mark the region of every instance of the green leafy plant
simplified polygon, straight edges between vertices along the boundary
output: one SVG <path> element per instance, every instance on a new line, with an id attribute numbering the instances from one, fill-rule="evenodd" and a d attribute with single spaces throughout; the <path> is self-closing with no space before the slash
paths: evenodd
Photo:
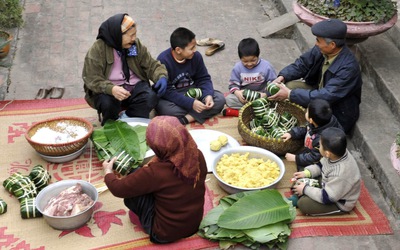
<path id="1" fill-rule="evenodd" d="M 20 0 L 0 0 L 0 27 L 3 28 L 12 28 L 21 27 L 23 23 L 23 16 L 22 18 L 23 7 L 20 2 Z"/>
<path id="2" fill-rule="evenodd" d="M 391 19 L 397 12 L 397 2 L 390 0 L 320 0 L 298 0 L 298 3 L 305 7 L 314 13 L 323 16 L 331 18 L 335 18 L 339 19 L 343 21 L 364 22 L 384 23 Z"/>

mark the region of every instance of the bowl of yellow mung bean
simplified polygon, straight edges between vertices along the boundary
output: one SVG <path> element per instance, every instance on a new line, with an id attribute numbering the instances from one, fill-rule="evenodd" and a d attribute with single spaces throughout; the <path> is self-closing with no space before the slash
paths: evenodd
<path id="1" fill-rule="evenodd" d="M 246 191 L 267 189 L 268 188 L 274 188 L 276 185 L 282 178 L 285 172 L 285 167 L 283 161 L 275 154 L 265 149 L 251 146 L 241 146 L 224 150 L 215 158 L 213 166 L 213 173 L 217 180 L 221 188 L 230 194 Z"/>

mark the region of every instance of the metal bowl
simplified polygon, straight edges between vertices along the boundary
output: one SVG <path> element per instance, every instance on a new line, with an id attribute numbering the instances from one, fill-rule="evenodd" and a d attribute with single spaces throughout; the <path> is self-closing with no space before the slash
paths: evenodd
<path id="1" fill-rule="evenodd" d="M 260 148 L 251 146 L 242 146 L 238 147 L 227 149 L 223 151 L 216 157 L 214 161 L 212 170 L 214 175 L 218 181 L 220 187 L 228 193 L 231 194 L 245 191 L 260 190 L 270 188 L 274 188 L 279 181 L 283 178 L 285 171 L 285 166 L 282 160 L 275 154 L 265 149 Z M 255 188 L 248 188 L 238 187 L 230 184 L 221 179 L 218 175 L 216 169 L 217 164 L 221 158 L 225 154 L 230 155 L 236 153 L 244 154 L 248 152 L 249 154 L 249 158 L 256 158 L 266 160 L 271 159 L 269 160 L 275 161 L 278 165 L 280 169 L 280 175 L 275 181 L 268 185 Z"/>
<path id="2" fill-rule="evenodd" d="M 81 180 L 62 180 L 55 183 L 49 185 L 40 191 L 36 198 L 36 206 L 39 212 L 42 213 L 45 220 L 49 225 L 55 229 L 60 230 L 71 230 L 79 228 L 85 224 L 89 221 L 93 213 L 93 208 L 98 199 L 98 193 L 96 189 L 93 185 L 88 182 Z M 56 196 L 61 192 L 66 189 L 77 184 L 78 183 L 82 185 L 82 191 L 92 198 L 94 202 L 92 206 L 78 214 L 73 216 L 66 216 L 64 217 L 47 215 L 43 212 L 50 199 Z"/>

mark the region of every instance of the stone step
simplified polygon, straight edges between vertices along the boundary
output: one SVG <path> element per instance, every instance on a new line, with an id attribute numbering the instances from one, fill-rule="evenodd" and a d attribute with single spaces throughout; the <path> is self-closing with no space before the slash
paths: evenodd
<path id="1" fill-rule="evenodd" d="M 400 50 L 400 20 L 398 20 L 396 24 L 390 29 L 386 32 L 385 33 L 392 41 L 396 47 Z"/>
<path id="2" fill-rule="evenodd" d="M 389 107 L 393 116 L 400 118 L 400 72 L 399 68 L 400 62 L 400 52 L 395 45 L 384 33 L 370 38 L 358 45 L 360 60 L 362 70 L 375 86 L 376 90 L 376 94 L 380 95 Z"/>
<path id="3" fill-rule="evenodd" d="M 369 77 L 363 74 L 363 78 L 364 82 L 362 92 L 362 101 L 360 106 L 361 112 L 360 117 L 356 124 L 352 135 L 350 139 L 355 148 L 361 153 L 365 163 L 370 169 L 374 178 L 378 183 L 386 200 L 394 214 L 400 214 L 400 177 L 392 166 L 389 155 L 391 146 L 394 141 L 396 135 L 400 130 L 400 122 L 394 117 L 385 100 L 378 94 L 374 84 Z"/>
<path id="4" fill-rule="evenodd" d="M 357 45 L 357 54 L 360 58 L 360 62 L 363 74 L 364 83 L 362 92 L 361 115 L 357 123 L 352 137 L 352 141 L 354 145 L 361 153 L 379 184 L 387 202 L 394 214 L 400 214 L 400 177 L 393 167 L 389 156 L 390 148 L 395 139 L 396 134 L 400 132 L 400 87 L 398 83 L 400 78 L 400 71 L 397 69 L 400 64 L 400 52 L 398 47 L 386 33 L 369 38 L 365 41 Z"/>
<path id="5" fill-rule="evenodd" d="M 257 30 L 261 36 L 261 37 L 265 38 L 273 34 L 291 26 L 296 23 L 300 21 L 299 20 L 292 10 L 291 12 L 286 13 L 276 18 L 274 18 L 264 23 L 260 24 L 257 28 Z"/>

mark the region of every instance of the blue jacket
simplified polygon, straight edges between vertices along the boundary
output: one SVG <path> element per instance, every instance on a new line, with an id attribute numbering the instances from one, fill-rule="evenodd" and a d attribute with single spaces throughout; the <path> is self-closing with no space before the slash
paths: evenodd
<path id="1" fill-rule="evenodd" d="M 362 80 L 360 67 L 355 57 L 348 47 L 344 46 L 324 75 L 323 88 L 318 89 L 324 57 L 317 46 L 314 47 L 302 55 L 293 63 L 282 69 L 278 75 L 284 76 L 286 82 L 303 78 L 307 84 L 316 88 L 312 90 L 302 89 L 292 89 L 290 96 L 290 101 L 306 107 L 312 99 L 324 99 L 330 103 L 333 113 L 343 127 L 346 134 L 350 131 L 359 117 L 359 105 L 361 101 L 361 94 Z"/>
<path id="2" fill-rule="evenodd" d="M 171 48 L 164 50 L 158 57 L 157 60 L 164 64 L 168 72 L 168 86 L 165 94 L 162 98 L 174 103 L 179 106 L 189 111 L 192 110 L 194 99 L 184 95 L 189 88 L 200 88 L 202 91 L 202 99 L 209 95 L 214 96 L 214 91 L 213 84 L 202 57 L 200 53 L 196 51 L 192 59 L 188 59 L 183 63 L 179 63 L 175 61 L 172 55 Z"/>
<path id="3" fill-rule="evenodd" d="M 309 165 L 316 164 L 320 161 L 321 157 L 322 157 L 319 150 L 320 146 L 320 133 L 325 129 L 329 127 L 334 127 L 344 130 L 334 115 L 332 115 L 330 121 L 326 124 L 322 126 L 316 127 L 309 123 L 306 127 L 296 127 L 292 128 L 289 132 L 291 135 L 292 139 L 305 139 L 305 147 L 300 153 L 295 156 L 297 166 L 301 167 L 305 167 Z"/>

